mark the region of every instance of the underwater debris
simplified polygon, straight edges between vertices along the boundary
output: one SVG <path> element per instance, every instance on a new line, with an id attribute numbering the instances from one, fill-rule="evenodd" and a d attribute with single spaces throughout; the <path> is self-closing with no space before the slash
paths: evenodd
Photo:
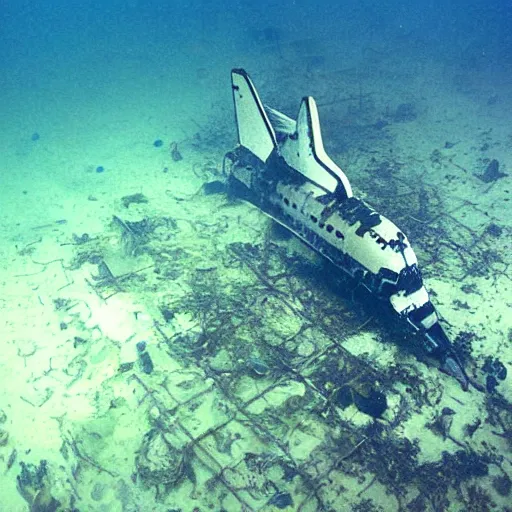
<path id="1" fill-rule="evenodd" d="M 433 166 L 440 167 L 442 164 L 444 157 L 443 153 L 438 149 L 434 149 L 430 155 L 430 160 Z"/>
<path id="2" fill-rule="evenodd" d="M 113 223 L 121 228 L 121 242 L 122 242 L 125 254 L 129 256 L 138 256 L 146 250 L 145 246 L 149 241 L 149 235 L 154 232 L 156 226 L 150 219 L 144 218 L 139 221 L 125 221 L 115 215 L 113 217 Z"/>
<path id="3" fill-rule="evenodd" d="M 69 270 L 76 270 L 82 267 L 86 262 L 96 266 L 102 259 L 102 250 L 100 237 L 90 237 L 87 239 L 88 234 L 84 233 L 81 237 L 77 237 L 73 236 L 73 241 L 70 245 L 76 246 L 77 250 L 69 266 Z"/>
<path id="4" fill-rule="evenodd" d="M 337 390 L 334 395 L 334 402 L 338 405 L 343 409 L 353 404 L 353 394 L 352 390 L 349 385 L 344 385 Z"/>
<path id="5" fill-rule="evenodd" d="M 277 491 L 269 500 L 266 505 L 273 505 L 279 509 L 283 509 L 290 506 L 293 506 L 293 500 L 291 496 L 288 492 L 283 492 Z"/>
<path id="6" fill-rule="evenodd" d="M 356 390 L 353 390 L 353 396 L 354 404 L 360 412 L 376 418 L 380 418 L 387 408 L 387 400 L 384 394 L 372 388 L 365 394 L 360 393 Z"/>
<path id="7" fill-rule="evenodd" d="M 13 448 L 7 460 L 6 467 L 4 474 L 6 474 L 12 467 L 17 459 L 18 452 L 17 452 L 16 448 Z"/>
<path id="8" fill-rule="evenodd" d="M 72 236 L 74 244 L 78 245 L 82 245 L 89 242 L 91 239 L 88 233 L 84 233 L 80 236 L 79 236 L 74 233 L 73 234 Z"/>
<path id="9" fill-rule="evenodd" d="M 172 308 L 166 305 L 161 305 L 159 308 L 161 314 L 163 319 L 164 319 L 165 323 L 169 323 L 170 322 L 174 319 L 176 311 Z"/>
<path id="10" fill-rule="evenodd" d="M 458 299 L 451 300 L 455 310 L 471 310 L 471 308 L 467 302 L 464 302 Z"/>
<path id="11" fill-rule="evenodd" d="M 370 435 L 366 441 L 353 456 L 352 460 L 356 461 L 367 471 L 375 475 L 376 479 L 397 497 L 406 495 L 408 486 L 414 482 L 418 469 L 418 463 L 417 458 L 420 451 L 417 440 L 412 442 L 406 438 L 398 438 L 391 435 L 385 429 L 380 435 L 377 429 L 377 434 Z"/>
<path id="12" fill-rule="evenodd" d="M 92 279 L 97 282 L 101 286 L 109 284 L 117 284 L 116 279 L 109 267 L 103 259 L 97 265 L 98 275 L 91 275 Z"/>
<path id="13" fill-rule="evenodd" d="M 226 293 L 227 286 L 221 282 L 216 267 L 205 269 L 196 268 L 191 274 L 187 284 L 191 290 L 183 298 L 180 303 L 180 312 L 186 312 L 192 316 L 194 326 L 186 332 L 183 332 L 174 338 L 175 346 L 180 348 L 181 355 L 187 355 L 199 358 L 216 353 L 220 345 L 228 338 L 232 338 L 237 325 L 243 322 L 243 315 L 247 313 L 246 296 L 247 292 L 243 287 L 233 283 L 229 285 L 230 293 Z"/>
<path id="14" fill-rule="evenodd" d="M 507 370 L 503 363 L 497 358 L 493 358 L 492 356 L 488 356 L 485 361 L 484 365 L 482 369 L 486 374 L 486 388 L 489 393 L 493 393 L 498 385 L 499 385 L 499 381 L 504 381 L 507 376 Z"/>
<path id="15" fill-rule="evenodd" d="M 124 291 L 123 284 L 131 280 L 135 280 L 138 282 L 144 282 L 146 278 L 141 272 L 152 267 L 152 265 L 146 266 L 135 270 L 117 274 L 114 274 L 107 263 L 100 256 L 98 261 L 93 262 L 97 265 L 98 271 L 97 275 L 91 275 L 92 282 L 87 279 L 85 280 L 89 285 L 102 300 L 107 300 L 115 295 Z"/>
<path id="16" fill-rule="evenodd" d="M 498 225 L 494 223 L 491 223 L 486 227 L 485 232 L 492 236 L 496 238 L 499 238 L 503 233 L 503 228 Z"/>
<path id="17" fill-rule="evenodd" d="M 476 177 L 485 183 L 489 183 L 497 181 L 497 180 L 508 176 L 508 174 L 499 171 L 499 162 L 497 159 L 493 159 L 487 166 L 483 174 L 475 174 Z"/>
<path id="18" fill-rule="evenodd" d="M 203 191 L 205 195 L 210 195 L 226 193 L 226 184 L 221 181 L 218 180 L 210 182 L 204 184 L 203 187 Z"/>
<path id="19" fill-rule="evenodd" d="M 84 338 L 78 336 L 74 336 L 73 341 L 73 348 L 77 348 L 78 346 L 85 345 L 88 343 L 88 342 L 89 341 Z"/>
<path id="20" fill-rule="evenodd" d="M 176 162 L 180 161 L 184 158 L 178 149 L 178 143 L 176 142 L 171 142 L 170 147 L 170 153 L 172 160 Z"/>
<path id="21" fill-rule="evenodd" d="M 512 482 L 509 476 L 505 473 L 505 474 L 494 477 L 492 481 L 492 485 L 498 494 L 502 496 L 509 496 L 511 492 L 512 488 Z"/>
<path id="22" fill-rule="evenodd" d="M 348 385 L 344 385 L 336 392 L 334 398 L 335 402 L 343 408 L 347 407 L 352 404 L 361 412 L 375 418 L 380 418 L 387 408 L 387 400 L 385 394 L 376 390 L 373 388 L 368 388 L 360 392 L 354 387 Z"/>
<path id="23" fill-rule="evenodd" d="M 384 510 L 383 508 L 377 505 L 370 499 L 365 499 L 360 502 L 356 504 L 353 504 L 351 508 L 352 512 L 383 512 Z M 420 510 L 419 508 L 414 510 Z"/>
<path id="24" fill-rule="evenodd" d="M 467 497 L 463 498 L 467 507 L 466 510 L 469 512 L 491 512 L 496 510 L 496 504 L 485 490 L 480 487 L 476 485 L 469 485 L 466 490 L 467 492 Z"/>
<path id="25" fill-rule="evenodd" d="M 21 472 L 17 477 L 17 489 L 19 493 L 29 505 L 30 512 L 56 512 L 61 503 L 52 496 L 49 488 L 47 460 L 41 460 L 39 466 L 31 464 L 26 464 L 20 461 Z"/>
<path id="26" fill-rule="evenodd" d="M 474 435 L 475 432 L 479 429 L 482 424 L 482 420 L 478 417 L 474 422 L 469 424 L 465 425 L 464 430 L 465 435 L 470 438 Z"/>
<path id="27" fill-rule="evenodd" d="M 140 366 L 143 372 L 147 374 L 151 374 L 153 372 L 154 366 L 151 358 L 149 354 L 146 350 L 146 342 L 142 341 L 137 343 L 136 347 Z"/>
<path id="28" fill-rule="evenodd" d="M 155 487 L 157 491 L 156 500 L 163 498 L 185 478 L 190 475 L 193 479 L 191 469 L 186 467 L 190 465 L 188 458 L 188 450 L 175 447 L 167 437 L 166 433 L 155 428 L 146 433 L 143 440 L 136 459 L 136 464 L 137 474 L 141 481 L 148 488 Z"/>
<path id="29" fill-rule="evenodd" d="M 450 430 L 453 423 L 455 412 L 454 410 L 448 407 L 444 407 L 439 415 L 435 417 L 434 421 L 426 425 L 431 431 L 443 438 L 443 440 L 449 439 L 457 445 L 464 449 L 467 447 L 462 443 L 456 439 L 450 434 Z"/>
<path id="30" fill-rule="evenodd" d="M 270 371 L 269 367 L 263 360 L 256 356 L 252 356 L 247 359 L 246 365 L 252 374 L 258 377 L 262 377 L 268 375 Z"/>
<path id="31" fill-rule="evenodd" d="M 9 434 L 6 430 L 2 429 L 0 429 L 0 447 L 3 447 L 7 445 L 9 438 Z"/>
<path id="32" fill-rule="evenodd" d="M 444 468 L 444 473 L 447 477 L 451 474 L 452 483 L 458 483 L 476 477 L 481 477 L 486 476 L 489 472 L 488 465 L 494 461 L 486 454 L 479 454 L 473 451 L 460 450 L 454 453 L 442 452 L 442 459 L 439 464 L 442 464 Z"/>
<path id="33" fill-rule="evenodd" d="M 134 366 L 135 363 L 133 362 L 124 362 L 126 363 L 121 363 L 118 370 L 121 373 L 125 373 L 132 370 Z"/>
<path id="34" fill-rule="evenodd" d="M 72 299 L 64 298 L 66 299 L 58 297 L 60 298 L 53 299 L 53 301 L 54 307 L 56 311 L 62 310 L 66 310 L 73 304 L 71 300 Z"/>
<path id="35" fill-rule="evenodd" d="M 145 195 L 141 193 L 137 193 L 121 197 L 121 201 L 124 207 L 127 208 L 132 204 L 145 204 L 149 202 L 149 201 Z"/>
<path id="36" fill-rule="evenodd" d="M 458 497 L 463 497 L 465 493 L 461 490 L 463 484 L 475 478 L 486 476 L 488 472 L 488 465 L 495 462 L 492 457 L 486 454 L 481 454 L 465 449 L 454 453 L 442 452 L 442 457 L 440 461 L 426 463 L 419 465 L 413 469 L 412 483 L 419 489 L 420 495 L 425 497 L 424 504 L 429 503 L 433 510 L 450 510 L 450 489 L 456 489 Z M 476 506 L 470 509 L 466 506 L 463 510 L 472 510 L 477 511 L 489 509 Z M 409 510 L 422 510 L 413 506 L 413 502 L 417 502 L 417 498 L 407 506 Z M 467 500 L 463 501 L 468 505 Z M 477 504 L 479 500 L 473 503 Z"/>

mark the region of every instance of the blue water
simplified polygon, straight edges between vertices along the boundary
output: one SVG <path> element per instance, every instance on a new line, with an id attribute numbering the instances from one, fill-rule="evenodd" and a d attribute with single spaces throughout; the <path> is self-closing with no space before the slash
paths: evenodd
<path id="1" fill-rule="evenodd" d="M 84 276 L 66 273 L 69 255 L 60 254 L 75 240 L 94 238 L 111 228 L 112 215 L 127 215 L 120 198 L 143 192 L 156 215 L 178 218 L 205 181 L 219 180 L 222 156 L 237 144 L 229 70 L 242 67 L 249 72 L 265 102 L 294 118 L 303 95 L 317 98 L 327 151 L 344 168 L 355 190 L 409 229 L 425 274 L 454 336 L 475 332 L 472 355 L 479 369 L 488 355 L 496 355 L 511 370 L 510 278 L 510 182 L 512 170 L 512 9 L 511 0 L 423 1 L 268 1 L 0 0 L 0 296 L 6 352 L 0 360 L 0 388 L 6 388 L 1 406 L 7 416 L 8 443 L 0 448 L 0 512 L 23 512 L 27 501 L 37 511 L 56 509 L 37 507 L 37 490 L 27 496 L 15 489 L 22 462 L 35 464 L 48 459 L 53 478 L 73 482 L 74 492 L 63 483 L 54 496 L 73 495 L 80 512 L 172 510 L 207 510 L 210 472 L 197 478 L 198 496 L 189 474 L 183 497 L 179 487 L 168 503 L 156 505 L 155 494 L 130 480 L 136 449 L 145 432 L 128 449 L 127 470 L 117 479 L 81 459 L 88 476 L 79 477 L 64 458 L 56 415 L 64 414 L 75 387 L 63 389 L 64 401 L 29 408 L 19 397 L 47 374 L 53 350 L 74 344 L 54 316 L 53 300 L 66 296 L 61 287 L 84 282 Z M 500 386 L 497 402 L 477 394 L 464 394 L 432 368 L 435 375 L 427 406 L 412 403 L 409 391 L 399 388 L 412 417 L 423 414 L 421 421 L 392 430 L 398 445 L 411 450 L 415 439 L 425 435 L 425 461 L 462 473 L 466 465 L 474 472 L 462 483 L 454 478 L 449 502 L 428 500 L 428 490 L 437 486 L 426 478 L 424 487 L 411 477 L 413 490 L 406 496 L 391 483 L 393 471 L 368 462 L 390 458 L 376 420 L 362 436 L 345 441 L 336 424 L 326 424 L 315 409 L 310 429 L 293 428 L 302 480 L 294 476 L 295 466 L 276 465 L 262 459 L 258 467 L 247 464 L 259 500 L 244 494 L 244 482 L 232 483 L 253 507 L 244 510 L 298 510 L 298 502 L 307 510 L 406 510 L 462 510 L 504 510 L 511 493 L 503 474 L 511 476 L 510 435 L 510 379 Z M 416 185 L 427 192 L 434 206 L 444 205 L 454 221 L 442 232 L 455 241 L 433 257 L 433 242 L 420 231 L 441 213 L 430 209 L 419 221 L 420 208 L 400 199 Z M 208 240 L 210 216 L 226 210 L 222 225 L 251 225 L 251 214 L 229 217 L 224 204 L 202 203 L 201 226 L 190 239 Z M 454 442 L 431 429 L 433 420 L 448 421 L 445 407 L 456 409 Z M 75 412 L 77 433 L 85 416 L 92 422 L 95 401 L 108 393 L 102 388 L 97 395 L 77 394 L 76 403 L 89 400 L 84 416 Z M 41 359 L 45 367 L 27 366 L 26 347 L 45 341 L 50 346 Z M 226 466 L 244 458 L 236 443 L 246 435 L 241 426 L 232 451 L 219 451 Z M 490 162 L 497 159 L 503 176 L 491 183 L 480 180 Z M 329 466 L 336 458 L 345 472 L 340 481 L 329 481 Z M 492 505 L 471 486 L 473 476 L 496 502 Z M 88 439 L 91 457 L 98 455 L 102 433 Z M 470 457 L 475 451 L 483 452 L 489 475 Z M 241 510 L 242 500 L 226 499 L 228 512 Z M 264 453 L 265 435 L 255 444 L 244 448 Z M 315 439 L 331 442 L 322 453 L 314 451 Z M 349 464 L 370 472 L 359 482 Z M 466 428 L 479 421 L 483 427 L 471 438 Z M 103 317 L 110 328 L 117 316 L 109 310 Z M 244 240 L 234 237 L 232 241 L 254 242 L 252 227 Z M 466 457 L 452 455 L 462 448 L 472 453 Z M 226 233 L 220 228 L 212 236 L 215 241 Z M 300 442 L 311 452 L 300 457 Z M 373 475 L 386 473 L 389 481 L 380 480 Z M 79 292 L 72 300 L 87 302 Z M 39 437 L 34 435 L 34 425 L 41 425 Z M 195 472 L 205 468 L 194 459 Z M 443 385 L 451 391 L 436 395 Z M 67 365 L 55 363 L 56 373 Z M 282 495 L 271 483 L 278 480 Z"/>
<path id="2" fill-rule="evenodd" d="M 135 0 L 126 2 L 54 2 L 3 1 L 1 13 L 1 90 L 3 101 L 1 140 L 5 148 L 36 130 L 46 137 L 56 134 L 62 142 L 81 139 L 81 147 L 94 142 L 84 140 L 90 130 L 100 137 L 108 136 L 104 124 L 112 123 L 119 111 L 130 110 L 129 122 L 141 124 L 145 118 L 171 118 L 171 110 L 188 119 L 196 116 L 201 123 L 212 108 L 229 109 L 229 89 L 226 85 L 231 67 L 244 67 L 257 78 L 279 72 L 300 86 L 308 83 L 305 71 L 323 66 L 329 69 L 365 69 L 369 52 L 394 52 L 397 62 L 432 60 L 440 67 L 461 69 L 470 76 L 474 74 L 490 87 L 496 80 L 495 73 L 502 74 L 500 81 L 509 79 L 512 45 L 510 33 L 512 10 L 509 2 L 375 2 L 311 3 L 304 1 L 286 2 L 152 2 Z M 310 42 L 311 55 L 304 55 Z M 191 129 L 183 119 L 183 130 Z"/>

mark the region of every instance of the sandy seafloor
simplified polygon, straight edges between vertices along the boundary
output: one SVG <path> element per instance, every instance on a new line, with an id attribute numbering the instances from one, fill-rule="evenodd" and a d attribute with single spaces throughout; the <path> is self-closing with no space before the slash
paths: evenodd
<path id="1" fill-rule="evenodd" d="M 464 393 L 455 381 L 395 343 L 378 319 L 331 291 L 311 277 L 292 273 L 298 260 L 311 261 L 296 243 L 269 239 L 267 218 L 249 205 L 202 193 L 203 183 L 222 179 L 222 155 L 237 144 L 228 73 L 232 67 L 246 66 L 265 101 L 293 116 L 303 94 L 317 97 L 327 149 L 351 179 L 355 191 L 408 232 L 423 269 L 426 284 L 452 338 L 467 341 L 470 372 L 480 378 L 485 356 L 498 357 L 510 372 L 512 359 L 511 176 L 487 184 L 478 178 L 493 158 L 500 162 L 500 172 L 512 174 L 512 68 L 491 66 L 480 53 L 463 63 L 458 55 L 423 55 L 419 41 L 404 39 L 401 53 L 377 41 L 359 49 L 353 40 L 350 49 L 322 34 L 306 42 L 285 31 L 278 50 L 271 42 L 246 44 L 243 50 L 214 38 L 187 44 L 168 57 L 163 47 L 101 52 L 104 63 L 89 55 L 47 66 L 51 71 L 20 82 L 24 72 L 18 69 L 4 84 L 1 127 L 0 259 L 2 445 L 0 449 L 0 510 L 10 512 L 76 509 L 89 512 L 193 510 L 510 510 L 511 378 L 502 382 L 493 398 L 474 390 Z M 333 405 L 331 393 L 361 357 L 363 381 L 367 372 L 387 395 L 389 407 L 382 419 L 374 420 L 351 405 L 345 409 Z M 148 219 L 153 229 L 141 243 L 124 239 L 113 215 L 131 223 Z M 135 344 L 144 340 L 155 369 L 146 374 Z M 122 197 L 142 193 L 148 202 L 124 205 Z M 412 104 L 411 119 L 396 117 L 399 104 Z M 174 162 L 168 148 L 176 140 L 183 159 Z M 101 260 L 118 279 L 111 283 L 98 266 Z M 192 57 L 180 63 L 181 51 Z M 328 377 L 321 367 L 335 369 Z"/>

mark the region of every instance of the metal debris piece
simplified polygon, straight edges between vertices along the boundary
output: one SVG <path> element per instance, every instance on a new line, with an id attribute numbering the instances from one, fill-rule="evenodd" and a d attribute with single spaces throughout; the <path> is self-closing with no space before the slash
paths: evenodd
<path id="1" fill-rule="evenodd" d="M 485 183 L 490 183 L 496 181 L 501 178 L 508 176 L 508 174 L 499 171 L 499 160 L 493 159 L 487 166 L 483 174 L 475 174 L 475 176 Z"/>
<path id="2" fill-rule="evenodd" d="M 171 444 L 165 433 L 153 428 L 144 437 L 141 448 L 136 460 L 136 465 L 138 474 L 143 483 L 148 487 L 157 487 L 160 493 L 163 486 L 163 490 L 166 494 L 181 481 L 185 475 L 186 465 L 185 454 L 185 450 L 177 448 Z"/>

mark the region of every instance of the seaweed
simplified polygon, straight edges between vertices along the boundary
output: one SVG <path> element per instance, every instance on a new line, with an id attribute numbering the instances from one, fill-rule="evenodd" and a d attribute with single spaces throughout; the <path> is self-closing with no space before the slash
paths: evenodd
<path id="1" fill-rule="evenodd" d="M 175 308 L 191 314 L 197 325 L 197 329 L 187 333 L 182 334 L 175 338 L 179 352 L 183 356 L 189 355 L 197 359 L 216 353 L 224 339 L 232 339 L 237 328 L 253 314 L 247 310 L 248 301 L 246 298 L 249 291 L 234 282 L 227 286 L 221 282 L 216 268 L 209 268 L 205 270 L 198 269 L 192 272 L 187 281 L 189 291 Z"/>
<path id="2" fill-rule="evenodd" d="M 509 476 L 505 472 L 501 475 L 495 476 L 492 481 L 492 485 L 498 494 L 505 497 L 510 495 L 512 488 L 512 482 Z"/>
<path id="3" fill-rule="evenodd" d="M 448 493 L 450 488 L 454 488 L 463 500 L 462 484 L 472 479 L 488 475 L 488 465 L 493 462 L 493 458 L 486 454 L 478 454 L 472 451 L 460 450 L 452 454 L 447 452 L 443 452 L 441 461 L 426 463 L 416 468 L 415 475 L 415 484 L 420 491 L 427 497 L 434 510 L 444 510 L 449 506 Z"/>
<path id="4" fill-rule="evenodd" d="M 466 506 L 466 512 L 490 512 L 496 510 L 496 503 L 494 502 L 486 491 L 476 485 L 469 485 L 466 490 L 467 495 L 464 499 Z"/>
<path id="5" fill-rule="evenodd" d="M 357 460 L 365 470 L 375 475 L 376 479 L 390 491 L 399 500 L 407 495 L 408 486 L 414 483 L 418 465 L 417 457 L 420 451 L 416 440 L 411 442 L 408 438 L 394 438 L 384 430 L 383 434 L 371 437 L 363 444 L 358 452 L 355 456 Z"/>
<path id="6" fill-rule="evenodd" d="M 507 441 L 508 445 L 512 448 L 512 406 L 504 397 L 497 394 L 488 394 L 486 397 L 485 406 L 487 414 L 487 418 L 486 421 L 492 426 L 500 430 L 493 430 L 492 433 L 497 436 L 501 437 Z"/>
<path id="7" fill-rule="evenodd" d="M 351 508 L 352 512 L 383 512 L 384 510 L 383 508 L 377 505 L 370 499 L 365 499 L 359 502 L 360 503 L 353 504 Z"/>

